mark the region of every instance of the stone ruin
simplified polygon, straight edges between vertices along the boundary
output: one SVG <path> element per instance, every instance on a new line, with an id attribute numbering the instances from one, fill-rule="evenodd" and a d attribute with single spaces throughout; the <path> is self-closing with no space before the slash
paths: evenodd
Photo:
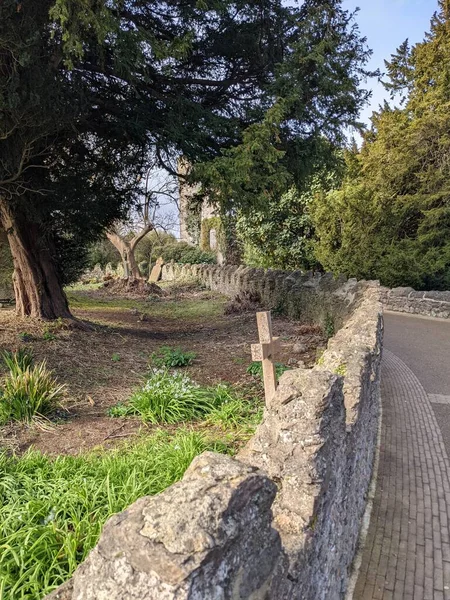
<path id="1" fill-rule="evenodd" d="M 142 498 L 106 523 L 98 544 L 68 582 L 48 596 L 47 600 L 335 600 L 345 597 L 359 536 L 372 472 L 378 432 L 380 393 L 380 367 L 383 326 L 379 284 L 318 275 L 244 268 L 170 264 L 163 267 L 163 279 L 194 277 L 209 288 L 231 295 L 246 292 L 258 294 L 264 307 L 276 308 L 291 317 L 309 323 L 320 323 L 336 330 L 319 362 L 311 369 L 299 368 L 282 374 L 277 392 L 266 406 L 264 418 L 251 440 L 236 458 L 207 452 L 196 458 L 180 481 L 156 496 Z"/>

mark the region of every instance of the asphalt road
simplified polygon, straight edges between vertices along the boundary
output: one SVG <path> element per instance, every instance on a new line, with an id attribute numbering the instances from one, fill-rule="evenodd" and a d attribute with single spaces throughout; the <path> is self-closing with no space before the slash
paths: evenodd
<path id="1" fill-rule="evenodd" d="M 416 375 L 427 393 L 434 394 L 450 395 L 450 320 L 437 319 L 385 312 L 385 346 L 405 362 Z"/>
<path id="2" fill-rule="evenodd" d="M 450 320 L 437 319 L 396 313 L 385 312 L 385 346 L 405 363 L 415 374 L 428 394 L 435 394 L 448 397 L 448 403 L 436 403 L 432 401 L 432 406 L 442 433 L 447 453 L 450 457 Z M 430 400 L 434 400 L 431 395 Z"/>

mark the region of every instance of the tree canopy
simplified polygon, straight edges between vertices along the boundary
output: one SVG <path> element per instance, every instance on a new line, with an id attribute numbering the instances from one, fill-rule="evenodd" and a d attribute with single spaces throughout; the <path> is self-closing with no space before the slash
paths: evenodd
<path id="1" fill-rule="evenodd" d="M 283 62 L 278 65 L 266 86 L 268 108 L 262 120 L 253 123 L 243 131 L 241 143 L 230 148 L 223 148 L 219 157 L 194 165 L 193 178 L 201 183 L 201 197 L 219 206 L 225 214 L 235 214 L 238 218 L 238 231 L 252 257 L 260 264 L 290 267 L 312 266 L 316 262 L 312 254 L 312 228 L 306 199 L 317 185 L 317 178 L 329 171 L 337 174 L 342 168 L 341 151 L 349 128 L 362 128 L 357 116 L 371 94 L 362 85 L 369 74 L 366 65 L 371 53 L 359 32 L 352 14 L 342 9 L 341 1 L 306 1 L 291 11 L 289 32 L 285 39 Z"/>
<path id="2" fill-rule="evenodd" d="M 314 71 L 322 59 L 306 62 L 294 85 L 289 71 L 302 61 L 297 40 L 311 31 L 304 44 L 311 44 L 314 35 L 325 37 L 322 43 L 326 55 L 329 38 L 320 32 L 319 23 L 332 25 L 337 2 L 307 1 L 301 11 L 284 6 L 279 0 L 201 1 L 166 2 L 70 0 L 4 0 L 0 5 L 0 219 L 8 234 L 14 260 L 16 297 L 19 313 L 45 317 L 70 316 L 61 286 L 83 262 L 79 251 L 114 221 L 121 218 L 136 201 L 139 176 L 145 169 L 148 152 L 155 152 L 161 162 L 170 168 L 174 158 L 183 153 L 191 162 L 206 161 L 241 143 L 243 131 L 249 137 L 258 123 L 268 124 L 275 98 L 281 99 L 276 106 L 283 106 L 284 137 L 294 142 L 297 125 L 308 139 L 318 127 L 338 130 L 332 119 L 321 119 L 321 100 L 336 91 L 323 89 L 322 96 L 314 92 L 321 80 Z M 295 85 L 302 94 L 302 106 L 309 106 L 307 119 L 295 125 Z M 289 170 L 303 150 L 301 142 L 290 144 Z M 334 80 L 339 79 L 338 65 L 329 65 L 329 71 L 336 69 Z M 354 111 L 345 100 L 340 109 Z M 352 47 L 343 60 L 352 62 Z M 333 114 L 334 122 L 339 116 L 337 107 Z M 66 264 L 70 255 L 73 269 Z"/>
<path id="3" fill-rule="evenodd" d="M 424 41 L 410 48 L 406 41 L 387 64 L 389 79 L 387 86 L 397 98 L 399 93 L 402 105 L 396 108 L 386 104 L 372 117 L 372 128 L 365 136 L 361 152 L 353 158 L 352 166 L 341 188 L 321 197 L 314 205 L 314 221 L 319 239 L 317 255 L 325 268 L 357 277 L 378 278 L 387 286 L 410 285 L 420 289 L 450 289 L 450 159 L 450 2 L 443 0 L 439 4 L 439 10 L 432 18 L 430 30 Z"/>

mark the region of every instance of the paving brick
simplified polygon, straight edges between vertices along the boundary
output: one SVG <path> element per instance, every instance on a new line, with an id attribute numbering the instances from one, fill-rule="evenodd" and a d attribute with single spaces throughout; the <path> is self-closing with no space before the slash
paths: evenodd
<path id="1" fill-rule="evenodd" d="M 382 403 L 383 411 L 378 475 L 371 520 L 362 559 L 362 566 L 353 597 L 354 600 L 450 600 L 450 464 L 436 418 L 428 396 L 415 375 L 398 357 L 385 350 L 382 365 Z"/>

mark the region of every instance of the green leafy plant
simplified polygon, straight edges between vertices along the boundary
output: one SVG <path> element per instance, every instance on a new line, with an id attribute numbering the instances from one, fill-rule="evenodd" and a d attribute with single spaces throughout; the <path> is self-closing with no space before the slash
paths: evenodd
<path id="1" fill-rule="evenodd" d="M 39 600 L 68 578 L 96 544 L 104 523 L 113 514 L 121 511 L 142 496 L 157 494 L 181 478 L 194 457 L 206 450 L 225 452 L 229 449 L 224 442 L 187 429 L 181 429 L 175 435 L 160 431 L 132 445 L 123 446 L 119 449 L 105 452 L 94 451 L 78 456 L 60 456 L 56 460 L 30 450 L 21 457 L 0 454 L 0 540 L 0 597 L 6 599 L 20 599 Z"/>
<path id="2" fill-rule="evenodd" d="M 196 356 L 195 352 L 185 352 L 180 348 L 172 348 L 168 346 L 163 346 L 151 355 L 151 361 L 154 366 L 171 368 L 176 367 L 182 367 L 190 365 Z"/>
<path id="3" fill-rule="evenodd" d="M 113 353 L 111 359 L 114 362 L 118 362 L 122 359 L 121 358 L 120 354 L 116 353 Z"/>
<path id="4" fill-rule="evenodd" d="M 121 417 L 128 416 L 130 413 L 130 407 L 122 402 L 118 402 L 117 404 L 109 408 L 107 412 L 108 416 L 115 417 Z"/>
<path id="5" fill-rule="evenodd" d="M 30 356 L 24 353 L 20 355 L 3 355 L 4 361 L 9 370 L 3 380 L 0 395 L 0 424 L 10 421 L 31 422 L 37 417 L 46 415 L 56 406 L 63 394 L 66 385 L 59 385 L 51 372 L 47 367 L 45 361 L 32 367 Z"/>
<path id="6" fill-rule="evenodd" d="M 167 423 L 172 424 L 191 420 L 202 417 L 213 409 L 215 405 L 215 396 L 213 390 L 201 387 L 186 376 L 178 372 L 172 373 L 167 369 L 156 369 L 150 375 L 142 388 L 134 392 L 127 405 L 127 411 L 121 406 L 118 408 L 119 416 L 138 415 L 144 422 L 157 423 Z M 117 406 L 110 410 L 111 415 L 116 417 Z"/>
<path id="7" fill-rule="evenodd" d="M 258 362 L 254 361 L 249 366 L 247 369 L 247 373 L 251 375 L 256 378 L 263 378 L 262 362 Z M 290 370 L 290 367 L 281 363 L 275 363 L 276 375 L 278 379 L 285 371 Z"/>

